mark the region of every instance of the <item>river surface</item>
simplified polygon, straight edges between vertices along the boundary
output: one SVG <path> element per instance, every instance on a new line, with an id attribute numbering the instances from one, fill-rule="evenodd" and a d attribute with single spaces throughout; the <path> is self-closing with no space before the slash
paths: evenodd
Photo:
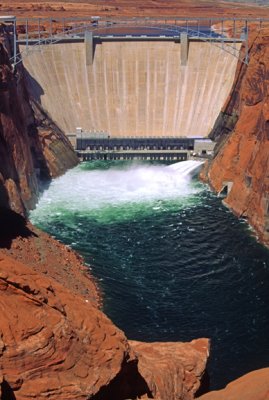
<path id="1" fill-rule="evenodd" d="M 92 274 L 97 278 L 104 297 L 104 311 L 126 334 L 128 338 L 143 341 L 188 341 L 195 338 L 208 337 L 212 340 L 211 355 L 208 367 L 212 389 L 222 387 L 230 381 L 251 370 L 268 366 L 269 354 L 269 251 L 257 243 L 246 223 L 237 219 L 222 205 L 221 201 L 194 177 L 198 165 L 193 162 L 183 162 L 171 166 L 140 164 L 116 161 L 97 161 L 82 164 L 54 181 L 41 197 L 36 209 L 31 214 L 32 222 L 78 251 L 92 268 Z"/>

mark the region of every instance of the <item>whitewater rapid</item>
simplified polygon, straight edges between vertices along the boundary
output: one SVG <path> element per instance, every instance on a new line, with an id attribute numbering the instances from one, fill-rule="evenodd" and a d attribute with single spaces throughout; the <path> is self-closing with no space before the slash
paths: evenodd
<path id="1" fill-rule="evenodd" d="M 93 169 L 87 170 L 81 165 L 69 171 L 64 175 L 52 181 L 48 189 L 44 191 L 40 198 L 35 210 L 31 212 L 30 218 L 34 223 L 41 218 L 42 220 L 46 214 L 55 213 L 60 214 L 68 210 L 70 212 L 92 212 L 102 208 L 121 207 L 133 205 L 150 204 L 156 207 L 156 202 L 169 201 L 187 197 L 196 193 L 199 189 L 191 184 L 192 176 L 198 171 L 203 162 L 189 160 L 167 166 L 157 165 L 138 164 L 134 163 L 123 167 L 115 166 L 108 169 Z"/>

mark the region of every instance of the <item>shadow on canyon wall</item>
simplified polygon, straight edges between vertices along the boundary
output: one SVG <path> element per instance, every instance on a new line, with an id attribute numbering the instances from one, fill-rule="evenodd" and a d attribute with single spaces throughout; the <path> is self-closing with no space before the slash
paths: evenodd
<path id="1" fill-rule="evenodd" d="M 11 210 L 6 208 L 0 207 L 0 248 L 5 248 L 10 249 L 13 238 L 14 239 L 17 237 L 28 238 L 26 237 L 34 236 L 38 236 L 33 232 L 26 226 L 25 218 Z"/>
<path id="2" fill-rule="evenodd" d="M 104 387 L 94 396 L 93 396 L 92 400 L 102 400 L 113 399 L 122 400 L 131 399 L 135 399 L 146 394 L 149 399 L 154 398 L 145 380 L 141 375 L 138 370 L 137 360 L 123 365 L 121 370 L 117 376 L 111 381 L 109 385 Z"/>
<path id="3" fill-rule="evenodd" d="M 37 102 L 41 103 L 41 96 L 44 95 L 44 91 L 42 87 L 37 81 L 29 72 L 26 68 L 23 71 L 23 72 L 28 89 Z"/>
<path id="4" fill-rule="evenodd" d="M 206 369 L 202 377 L 200 382 L 200 386 L 198 390 L 195 394 L 194 398 L 198 398 L 203 395 L 209 392 L 210 390 L 210 376 L 208 370 Z"/>
<path id="5" fill-rule="evenodd" d="M 1 384 L 1 399 L 4 400 L 16 400 L 16 395 L 15 397 L 14 393 L 13 389 L 12 389 L 7 381 L 3 380 L 3 382 Z"/>

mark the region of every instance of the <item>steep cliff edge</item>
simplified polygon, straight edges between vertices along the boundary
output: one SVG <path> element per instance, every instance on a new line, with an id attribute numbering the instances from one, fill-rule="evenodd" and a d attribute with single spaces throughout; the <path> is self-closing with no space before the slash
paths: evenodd
<path id="1" fill-rule="evenodd" d="M 255 230 L 260 240 L 269 245 L 269 29 L 251 35 L 250 44 L 250 60 L 248 66 L 239 63 L 235 80 L 231 94 L 211 133 L 211 138 L 217 141 L 215 157 L 203 170 L 201 177 L 208 182 L 216 192 L 221 193 L 225 196 L 224 203 L 238 215 L 247 219 L 250 224 Z"/>
<path id="2" fill-rule="evenodd" d="M 0 170 L 0 206 L 9 208 L 25 216 L 28 209 L 32 208 L 36 202 L 38 194 L 38 180 L 57 176 L 78 162 L 77 158 L 70 144 L 63 134 L 44 112 L 35 106 L 31 107 L 25 85 L 24 70 L 20 64 L 14 71 L 9 61 L 10 47 L 9 35 L 2 24 L 0 28 L 0 157 L 1 161 Z"/>

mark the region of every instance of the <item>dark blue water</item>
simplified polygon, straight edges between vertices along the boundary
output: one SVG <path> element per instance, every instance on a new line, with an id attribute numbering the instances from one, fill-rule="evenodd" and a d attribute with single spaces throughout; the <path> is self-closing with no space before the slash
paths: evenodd
<path id="1" fill-rule="evenodd" d="M 199 183 L 186 177 L 182 180 L 175 175 L 168 174 L 164 167 L 119 167 L 116 163 L 116 169 L 107 169 L 100 164 L 85 164 L 72 171 L 52 185 L 32 216 L 34 222 L 64 242 L 73 246 L 93 268 L 92 272 L 98 279 L 104 295 L 104 311 L 126 334 L 128 338 L 145 341 L 188 341 L 195 338 L 208 337 L 212 340 L 211 355 L 208 367 L 212 388 L 221 388 L 231 380 L 251 370 L 269 365 L 269 252 L 261 245 L 256 242 L 245 222 L 237 219 L 223 206 L 220 199 Z"/>

